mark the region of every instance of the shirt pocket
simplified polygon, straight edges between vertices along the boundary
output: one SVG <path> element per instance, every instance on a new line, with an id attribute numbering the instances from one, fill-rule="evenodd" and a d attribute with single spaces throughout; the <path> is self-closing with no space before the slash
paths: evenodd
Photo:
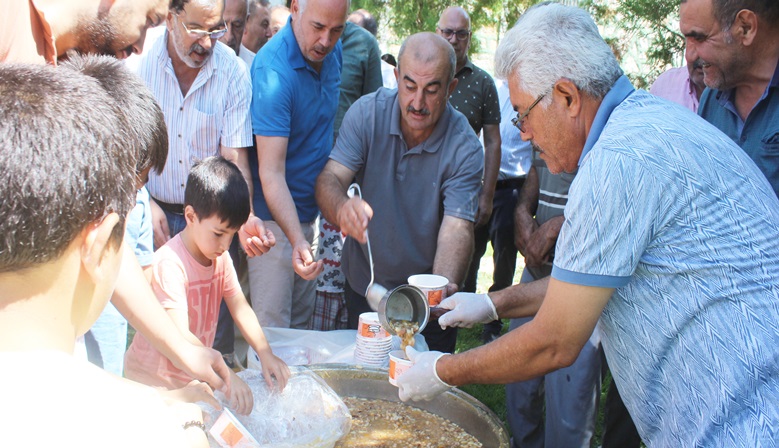
<path id="1" fill-rule="evenodd" d="M 193 110 L 188 123 L 191 133 L 191 146 L 192 150 L 190 156 L 192 164 L 196 162 L 211 156 L 219 155 L 220 135 L 217 118 L 216 114 L 209 114 Z"/>
<path id="2" fill-rule="evenodd" d="M 763 155 L 769 157 L 779 157 L 779 130 L 774 130 L 768 132 L 761 140 L 761 144 Z"/>

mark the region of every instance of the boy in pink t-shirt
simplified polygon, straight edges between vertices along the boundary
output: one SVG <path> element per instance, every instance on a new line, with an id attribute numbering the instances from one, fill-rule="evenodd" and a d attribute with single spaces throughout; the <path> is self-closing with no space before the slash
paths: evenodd
<path id="1" fill-rule="evenodd" d="M 178 328 L 191 342 L 211 347 L 215 336 L 220 304 L 223 297 L 235 322 L 248 343 L 259 355 L 264 376 L 269 386 L 273 386 L 272 378 L 276 379 L 279 390 L 283 390 L 290 375 L 287 365 L 273 354 L 253 310 L 242 293 L 232 261 L 227 251 L 235 233 L 248 218 L 250 207 L 248 187 L 237 166 L 220 157 L 209 157 L 194 166 L 189 175 L 185 192 L 185 210 L 186 228 L 155 253 L 152 271 L 152 287 L 158 299 Z M 149 385 L 176 389 L 186 385 L 193 379 L 176 367 L 141 335 L 137 333 L 125 357 L 125 376 Z M 231 380 L 231 404 L 239 413 L 248 414 L 253 406 L 251 391 L 243 381 L 233 374 Z"/>

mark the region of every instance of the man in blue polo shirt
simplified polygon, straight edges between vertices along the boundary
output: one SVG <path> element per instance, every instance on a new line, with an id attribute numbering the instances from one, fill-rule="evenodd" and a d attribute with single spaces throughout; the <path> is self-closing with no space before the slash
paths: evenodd
<path id="1" fill-rule="evenodd" d="M 315 278 L 323 266 L 312 257 L 318 211 L 314 196 L 314 182 L 327 160 L 332 147 L 334 119 L 338 104 L 342 51 L 339 39 L 345 27 L 349 0 L 293 0 L 289 23 L 259 51 L 252 67 L 253 91 L 251 111 L 253 130 L 256 138 L 257 154 L 249 159 L 258 163 L 252 171 L 255 188 L 253 199 L 255 214 L 263 219 L 276 236 L 276 249 L 271 257 L 254 257 L 248 260 L 252 305 L 262 326 L 305 328 L 313 311 L 315 292 Z"/>
<path id="2" fill-rule="evenodd" d="M 747 2 L 738 2 L 718 0 L 682 0 L 680 11 L 680 28 L 686 39 L 687 50 L 694 59 L 702 61 L 705 85 L 709 88 L 702 94 L 698 114 L 725 133 L 749 155 L 769 181 L 779 196 L 779 3 L 775 0 L 758 0 Z"/>
<path id="3" fill-rule="evenodd" d="M 508 78 L 512 102 L 520 113 L 515 121 L 524 139 L 532 141 L 552 173 L 579 171 L 571 186 L 556 247 L 551 278 L 514 286 L 488 295 L 459 293 L 439 305 L 453 310 L 439 318 L 440 325 L 464 325 L 536 313 L 534 319 L 484 347 L 454 355 L 406 350 L 416 364 L 397 379 L 401 399 L 428 399 L 454 385 L 526 380 L 572 364 L 597 324 L 602 332 L 602 342 L 615 382 L 646 446 L 774 446 L 779 425 L 779 286 L 779 200 L 752 160 L 720 130 L 681 107 L 632 87 L 591 17 L 579 8 L 550 3 L 528 9 L 502 40 L 496 54 L 496 74 Z"/>

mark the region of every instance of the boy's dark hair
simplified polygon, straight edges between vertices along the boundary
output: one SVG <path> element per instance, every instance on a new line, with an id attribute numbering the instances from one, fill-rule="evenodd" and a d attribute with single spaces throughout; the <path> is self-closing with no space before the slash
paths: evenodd
<path id="1" fill-rule="evenodd" d="M 136 173 L 140 173 L 150 167 L 160 174 L 165 166 L 168 153 L 168 136 L 163 114 L 154 96 L 141 79 L 127 68 L 124 63 L 111 56 L 85 56 L 73 53 L 67 60 L 60 63 L 60 67 L 74 70 L 96 79 L 114 100 L 122 123 L 116 131 L 126 134 L 126 147 L 135 149 L 137 154 Z"/>
<path id="2" fill-rule="evenodd" d="M 185 191 L 184 205 L 192 206 L 199 219 L 206 219 L 214 215 L 227 222 L 228 228 L 238 228 L 247 221 L 250 211 L 250 199 L 248 186 L 240 171 L 235 164 L 221 157 L 209 157 L 195 164 L 189 174 Z"/>
<path id="3" fill-rule="evenodd" d="M 122 135 L 116 132 L 120 122 L 116 114 L 113 101 L 94 79 L 69 70 L 62 70 L 49 66 L 0 63 L 0 147 L 4 153 L 0 161 L 0 272 L 16 271 L 58 259 L 79 233 L 92 223 L 99 222 L 108 212 L 117 212 L 120 221 L 111 235 L 110 246 L 119 247 L 123 239 L 125 217 L 135 203 L 134 170 L 135 152 L 125 150 Z"/>

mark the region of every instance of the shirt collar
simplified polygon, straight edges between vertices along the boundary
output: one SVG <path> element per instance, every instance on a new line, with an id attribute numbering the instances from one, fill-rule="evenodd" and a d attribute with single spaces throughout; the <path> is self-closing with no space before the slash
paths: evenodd
<path id="1" fill-rule="evenodd" d="M 474 66 L 472 62 L 467 57 L 466 62 L 463 66 L 455 75 L 455 77 L 457 77 L 461 75 L 466 69 L 473 73 L 474 69 Z"/>
<path id="2" fill-rule="evenodd" d="M 635 89 L 627 77 L 623 74 L 614 83 L 608 93 L 604 96 L 593 121 L 578 163 L 580 167 L 582 162 L 599 138 L 613 110 L 635 91 Z"/>
<path id="3" fill-rule="evenodd" d="M 731 99 L 734 89 L 723 91 L 715 91 L 715 97 L 720 105 L 736 114 L 737 116 L 739 115 L 734 105 L 732 105 Z M 777 65 L 771 80 L 762 95 L 758 101 L 759 102 L 766 98 L 768 96 L 770 89 L 779 87 L 779 60 L 777 60 Z"/>
<path id="4" fill-rule="evenodd" d="M 294 69 L 298 69 L 305 68 L 308 64 L 304 58 L 294 34 L 292 27 L 292 16 L 290 16 L 287 21 L 286 25 L 279 31 L 283 41 L 286 45 L 287 49 L 287 55 L 290 66 Z"/>

